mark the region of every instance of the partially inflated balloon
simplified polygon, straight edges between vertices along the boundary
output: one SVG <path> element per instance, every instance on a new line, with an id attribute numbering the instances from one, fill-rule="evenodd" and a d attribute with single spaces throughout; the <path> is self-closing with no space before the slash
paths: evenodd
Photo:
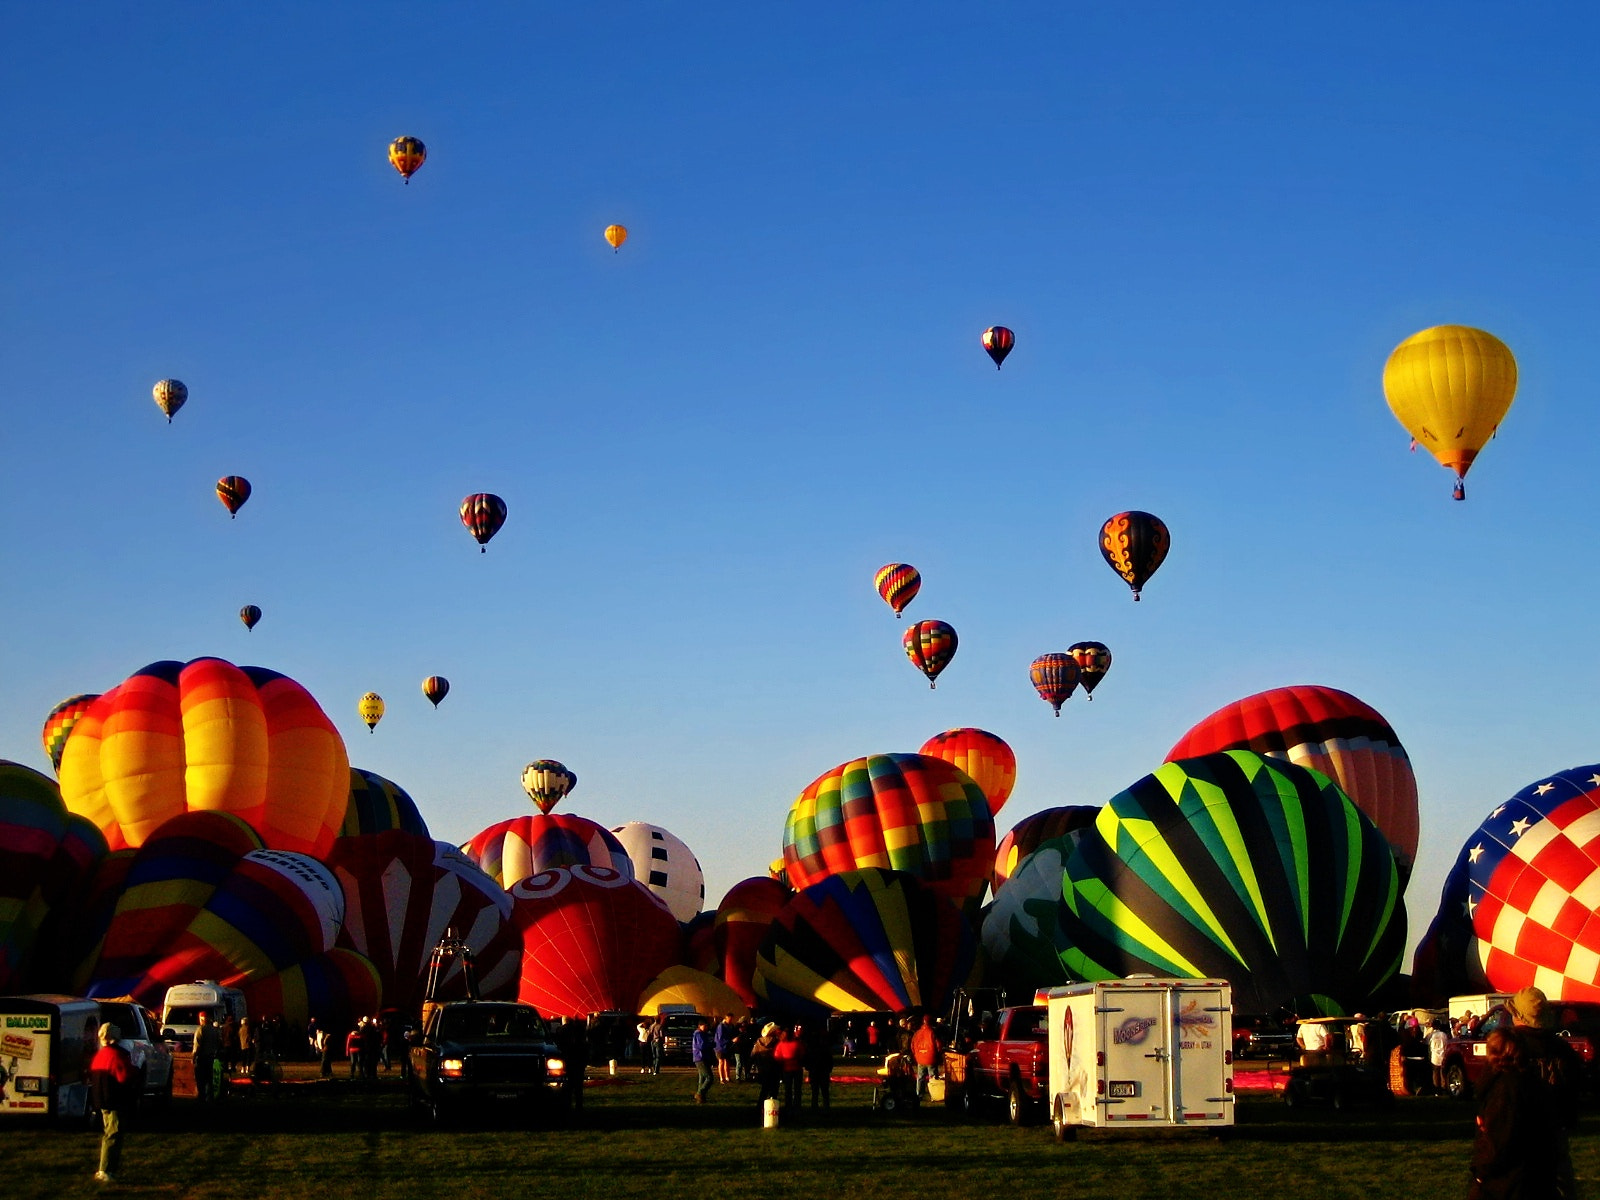
<path id="1" fill-rule="evenodd" d="M 316 701 L 296 681 L 261 667 L 238 667 L 219 659 L 202 657 L 186 664 L 170 661 L 151 664 L 96 700 L 74 727 L 63 754 L 60 772 L 63 800 L 101 828 L 112 850 L 138 845 L 167 819 L 192 809 L 236 813 L 260 834 L 270 848 L 325 854 L 343 821 L 350 788 L 349 764 L 342 738 Z"/>
<path id="2" fill-rule="evenodd" d="M 382 718 L 387 708 L 381 696 L 374 692 L 368 692 L 363 695 L 358 702 L 358 714 L 360 718 L 367 726 L 370 732 L 375 730 L 375 726 Z"/>
<path id="3" fill-rule="evenodd" d="M 986 330 L 982 336 L 982 343 L 985 350 L 994 362 L 998 371 L 1016 343 L 1013 331 L 1003 326 L 993 326 Z"/>
<path id="4" fill-rule="evenodd" d="M 773 920 L 793 894 L 787 886 L 769 877 L 750 877 L 733 886 L 723 898 L 714 914 L 715 941 L 722 979 L 739 994 L 746 1004 L 755 1005 L 757 1000 L 752 983 L 757 952 Z"/>
<path id="5" fill-rule="evenodd" d="M 1141 589 L 1166 558 L 1170 547 L 1170 534 L 1164 523 L 1152 514 L 1139 511 L 1128 511 L 1114 515 L 1105 522 L 1100 533 L 1099 544 L 1104 559 L 1131 587 L 1135 601 L 1139 600 Z"/>
<path id="6" fill-rule="evenodd" d="M 449 681 L 441 676 L 434 675 L 426 678 L 420 687 L 426 699 L 436 708 L 447 695 L 450 689 Z"/>
<path id="7" fill-rule="evenodd" d="M 949 901 L 903 873 L 872 868 L 831 876 L 800 891 L 776 917 L 758 953 L 753 985 L 761 1009 L 799 1020 L 824 1019 L 833 1012 L 900 1012 L 914 1008 L 944 1012 L 954 988 L 975 984 L 980 968 L 976 936 L 963 914 Z"/>
<path id="8" fill-rule="evenodd" d="M 1078 680 L 1084 689 L 1087 699 L 1092 699 L 1092 693 L 1109 669 L 1112 659 L 1109 649 L 1102 642 L 1086 641 L 1073 644 L 1066 652 L 1078 666 Z"/>
<path id="9" fill-rule="evenodd" d="M 1080 680 L 1080 671 L 1074 658 L 1069 653 L 1053 652 L 1038 656 L 1030 665 L 1030 680 L 1041 698 L 1051 705 L 1058 718 L 1061 706 L 1070 696 Z"/>
<path id="10" fill-rule="evenodd" d="M 220 478 L 216 485 L 216 495 L 233 517 L 250 497 L 252 490 L 249 480 L 233 475 Z"/>
<path id="11" fill-rule="evenodd" d="M 487 541 L 491 540 L 503 525 L 507 516 L 507 506 L 501 498 L 489 493 L 477 493 L 466 497 L 461 503 L 459 512 L 461 521 L 479 544 L 481 553 L 485 553 Z"/>
<path id="12" fill-rule="evenodd" d="M 1188 731 L 1166 756 L 1171 760 L 1235 749 L 1248 750 L 1317 770 L 1330 777 L 1378 827 L 1390 843 L 1405 881 L 1409 875 L 1419 843 L 1418 793 L 1411 763 L 1394 730 L 1378 712 L 1351 694 L 1325 686 L 1305 685 L 1263 691 L 1221 708 Z"/>
<path id="13" fill-rule="evenodd" d="M 994 862 L 993 885 L 997 892 L 1017 869 L 1021 861 L 1047 841 L 1076 834 L 1093 825 L 1099 811 L 1099 806 L 1062 806 L 1043 810 L 1022 819 L 999 841 Z"/>
<path id="14" fill-rule="evenodd" d="M 954 657 L 958 644 L 957 632 L 945 622 L 925 619 L 910 626 L 903 636 L 903 646 L 909 659 L 930 680 L 930 688 L 936 687 L 936 678 Z"/>
<path id="15" fill-rule="evenodd" d="M 679 960 L 680 928 L 665 905 L 645 887 L 619 871 L 582 865 L 545 871 L 515 883 L 510 890 L 523 939 L 522 967 L 518 998 L 550 1016 L 578 1016 L 607 1011 L 632 1011 L 646 985 Z"/>
<path id="16" fill-rule="evenodd" d="M 1455 499 L 1464 499 L 1464 477 L 1482 448 L 1493 437 L 1513 401 L 1518 383 L 1517 365 L 1511 351 L 1494 335 L 1466 326 L 1446 325 L 1426 329 L 1404 340 L 1391 354 L 1384 368 L 1383 384 L 1389 407 L 1401 424 L 1444 466 L 1456 473 Z"/>
<path id="17" fill-rule="evenodd" d="M 974 781 L 950 762 L 918 754 L 889 754 L 851 760 L 818 777 L 800 795 L 789 810 L 784 833 L 784 863 L 790 885 L 802 889 L 832 874 L 872 867 L 906 872 L 963 906 L 975 907 L 988 883 L 994 850 L 994 823 L 987 799 Z"/>
<path id="18" fill-rule="evenodd" d="M 514 883 L 531 875 L 556 868 L 592 866 L 615 870 L 630 880 L 634 877 L 632 861 L 615 834 L 589 819 L 566 814 L 532 814 L 500 822 L 477 834 L 461 848 L 489 875 L 508 891 Z"/>
<path id="19" fill-rule="evenodd" d="M 997 882 L 993 901 L 984 911 L 980 935 L 992 972 L 1006 988 L 1029 996 L 1039 989 L 1070 982 L 1062 957 L 1069 948 L 1060 934 L 1060 907 L 1063 903 L 1064 866 L 1081 834 L 1082 830 L 1042 842 L 1018 862 L 1016 869 L 1004 883 Z"/>
<path id="20" fill-rule="evenodd" d="M 632 1011 L 644 1016 L 654 1016 L 664 1011 L 691 1011 L 717 1018 L 728 1015 L 741 1019 L 750 1015 L 750 1005 L 732 988 L 711 974 L 681 965 L 667 968 L 645 987 Z"/>
<path id="21" fill-rule="evenodd" d="M 188 389 L 181 381 L 174 379 L 164 379 L 153 386 L 153 399 L 170 423 L 174 415 L 186 403 L 188 396 Z"/>
<path id="22" fill-rule="evenodd" d="M 948 730 L 931 738 L 920 747 L 919 753 L 942 759 L 958 767 L 977 783 L 984 793 L 992 814 L 997 815 L 1014 788 L 1016 779 L 1016 757 L 1008 744 L 996 735 L 977 728 L 964 727 Z"/>
<path id="23" fill-rule="evenodd" d="M 547 814 L 568 794 L 575 788 L 578 780 L 574 773 L 558 761 L 541 759 L 530 763 L 524 767 L 521 778 L 522 786 L 540 812 Z"/>
<path id="24" fill-rule="evenodd" d="M 906 606 L 914 599 L 920 589 L 921 581 L 920 573 L 912 565 L 901 563 L 892 563 L 880 568 L 875 577 L 875 587 L 879 595 L 893 610 L 898 617 Z"/>
<path id="25" fill-rule="evenodd" d="M 604 230 L 605 239 L 615 252 L 626 240 L 628 236 L 628 230 L 620 224 L 610 224 Z"/>
<path id="26" fill-rule="evenodd" d="M 1241 750 L 1167 763 L 1110 801 L 1069 857 L 1061 911 L 1062 933 L 1071 948 L 1062 959 L 1072 978 L 1097 981 L 1146 971 L 1159 976 L 1228 979 L 1240 1012 L 1269 1013 L 1281 1006 L 1310 1007 L 1332 1015 L 1362 1007 L 1397 973 L 1407 939 L 1398 870 L 1386 839 L 1335 784 L 1319 773 Z"/>
<path id="27" fill-rule="evenodd" d="M 686 843 L 665 829 L 642 822 L 630 822 L 612 829 L 632 862 L 634 878 L 643 883 L 666 904 L 677 920 L 683 923 L 691 921 L 702 910 L 705 895 L 704 876 L 698 860 Z"/>
<path id="28" fill-rule="evenodd" d="M 257 605 L 249 604 L 242 607 L 239 614 L 248 631 L 252 631 L 261 618 L 263 612 Z"/>
<path id="29" fill-rule="evenodd" d="M 44 749 L 51 761 L 53 767 L 59 775 L 62 756 L 67 738 L 77 723 L 99 697 L 99 693 L 74 695 L 60 702 L 47 715 L 41 733 Z"/>
<path id="30" fill-rule="evenodd" d="M 402 136 L 394 140 L 389 146 L 388 155 L 390 163 L 402 176 L 407 185 L 410 177 L 423 165 L 426 158 L 426 148 L 422 140 L 409 136 Z"/>
<path id="31" fill-rule="evenodd" d="M 410 795 L 397 784 L 376 773 L 351 767 L 349 804 L 340 832 L 341 840 L 356 835 L 376 834 L 397 830 L 424 837 L 429 836 L 428 828 Z"/>

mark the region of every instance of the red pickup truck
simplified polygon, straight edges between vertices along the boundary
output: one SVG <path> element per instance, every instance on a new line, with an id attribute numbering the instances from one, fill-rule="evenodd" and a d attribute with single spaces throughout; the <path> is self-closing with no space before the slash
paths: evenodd
<path id="1" fill-rule="evenodd" d="M 1443 1063 L 1445 1090 L 1454 1098 L 1468 1098 L 1488 1070 L 1486 1039 L 1490 1032 L 1498 1028 L 1511 1029 L 1513 1022 L 1509 1009 L 1503 1004 L 1494 1007 L 1479 1021 L 1471 1034 L 1452 1038 L 1447 1045 Z M 1596 1046 L 1600 1041 L 1600 1003 L 1585 1001 L 1550 1001 L 1555 1031 L 1567 1039 L 1581 1065 L 1583 1090 L 1590 1092 L 1597 1090 L 1597 1065 Z"/>
<path id="2" fill-rule="evenodd" d="M 984 1019 L 973 1045 L 961 1056 L 959 1090 L 952 1097 L 948 1077 L 955 1072 L 947 1070 L 947 1097 L 969 1113 L 975 1113 L 988 1101 L 999 1098 L 1005 1101 L 1010 1122 L 1024 1125 L 1045 1111 L 1048 1071 L 1047 1009 L 1039 1004 L 1002 1008 Z"/>

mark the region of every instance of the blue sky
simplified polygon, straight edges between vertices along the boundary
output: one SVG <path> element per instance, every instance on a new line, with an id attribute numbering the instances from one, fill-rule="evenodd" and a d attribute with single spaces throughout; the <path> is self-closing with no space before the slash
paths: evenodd
<path id="1" fill-rule="evenodd" d="M 451 841 L 528 808 L 517 779 L 528 759 L 558 757 L 580 775 L 565 811 L 666 825 L 697 850 L 714 898 L 777 855 L 788 802 L 830 765 L 969 723 L 1000 733 L 1019 753 L 1019 783 L 999 825 L 1055 803 L 1099 803 L 1150 770 L 1190 725 L 1239 695 L 1305 681 L 1349 689 L 1385 713 L 1413 756 L 1422 796 L 1423 845 L 1409 903 L 1415 935 L 1431 916 L 1445 870 L 1490 807 L 1537 777 L 1595 759 L 1594 352 L 1597 313 L 1595 15 L 1586 5 L 1390 4 L 1300 6 L 860 4 L 846 7 L 629 4 L 606 13 L 546 4 L 163 6 L 92 4 L 17 9 L 0 52 L 9 149 L 0 206 L 0 372 L 8 450 L 0 501 L 0 754 L 46 769 L 37 728 L 64 695 L 108 688 L 148 661 L 210 654 L 285 671 L 309 687 L 344 731 L 354 763 L 398 780 Z M 1409 333 L 1440 322 L 1480 325 L 1510 344 L 1523 372 L 1518 401 L 1454 505 L 1448 473 L 1408 447 L 1380 392 L 1383 359 Z M 871 576 L 890 560 L 917 564 L 925 586 L 905 616 L 949 620 L 963 641 L 935 692 L 906 661 Z M 1095 548 L 1099 523 L 1126 507 L 1159 513 L 1173 531 L 1173 552 L 1137 606 Z M 1032 657 L 1092 637 L 1116 658 L 1092 705 L 1076 696 L 1056 721 L 1026 681 Z M 481 556 L 455 517 L 461 496 L 482 489 L 506 497 L 507 527 Z M 384 160 L 396 135 L 422 137 L 430 159 L 407 187 Z M 192 399 L 169 428 L 148 396 L 167 375 L 187 381 Z M 256 495 L 231 523 L 211 492 L 222 474 L 248 476 Z M 1016 330 L 1018 347 L 998 374 L 977 341 L 996 322 Z M 384 694 L 390 712 L 370 736 L 354 710 L 364 691 Z M 454 688 L 436 712 L 418 689 L 435 672 Z M 600 234 L 614 220 L 632 232 L 615 256 Z M 235 615 L 248 602 L 266 613 L 249 635 Z"/>

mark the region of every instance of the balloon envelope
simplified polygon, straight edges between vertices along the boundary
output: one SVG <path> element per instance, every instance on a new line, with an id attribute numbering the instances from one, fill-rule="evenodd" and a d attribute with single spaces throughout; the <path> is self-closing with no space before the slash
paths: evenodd
<path id="1" fill-rule="evenodd" d="M 546 814 L 576 787 L 578 780 L 576 774 L 558 761 L 541 759 L 530 763 L 524 767 L 521 778 L 523 788 L 540 812 Z"/>
<path id="2" fill-rule="evenodd" d="M 921 584 L 920 574 L 912 565 L 901 563 L 890 563 L 879 569 L 875 577 L 875 588 L 880 596 L 898 616 L 919 592 Z"/>
<path id="3" fill-rule="evenodd" d="M 705 895 L 704 876 L 698 860 L 686 843 L 665 829 L 642 822 L 630 822 L 612 829 L 631 861 L 634 878 L 643 883 L 662 900 L 680 923 L 690 922 L 702 909 Z"/>
<path id="4" fill-rule="evenodd" d="M 757 999 L 753 987 L 756 954 L 773 920 L 794 894 L 787 886 L 769 877 L 750 877 L 734 885 L 723 898 L 716 911 L 714 921 L 716 957 L 720 962 L 720 976 L 749 1005 L 757 1005 Z"/>
<path id="5" fill-rule="evenodd" d="M 982 790 L 993 815 L 997 815 L 1014 788 L 1016 777 L 1016 757 L 1008 744 L 996 735 L 978 728 L 960 727 L 936 735 L 923 744 L 918 753 L 947 761 L 964 771 Z"/>
<path id="6" fill-rule="evenodd" d="M 386 710 L 385 702 L 376 692 L 368 692 L 363 695 L 358 702 L 358 715 L 371 731 L 382 718 Z"/>
<path id="7" fill-rule="evenodd" d="M 615 870 L 629 880 L 634 878 L 632 861 L 617 836 L 591 820 L 568 814 L 531 814 L 500 822 L 476 834 L 462 849 L 490 876 L 508 890 L 521 879 L 557 868 L 591 866 Z"/>
<path id="8" fill-rule="evenodd" d="M 165 379 L 155 384 L 152 390 L 154 401 L 166 416 L 169 423 L 174 415 L 186 403 L 188 396 L 188 389 L 181 381 L 174 379 Z"/>
<path id="9" fill-rule="evenodd" d="M 645 987 L 632 1011 L 644 1016 L 655 1016 L 669 1006 L 676 1006 L 673 1011 L 686 1011 L 683 1005 L 693 1006 L 693 1011 L 716 1018 L 727 1015 L 743 1019 L 751 1014 L 750 1006 L 735 990 L 710 974 L 684 966 L 673 966 L 666 969 Z"/>
<path id="10" fill-rule="evenodd" d="M 461 503 L 459 513 L 461 521 L 479 544 L 482 552 L 486 551 L 486 544 L 502 528 L 507 516 L 507 506 L 500 497 L 489 493 L 478 493 L 467 496 Z"/>
<path id="11" fill-rule="evenodd" d="M 1051 705 L 1056 716 L 1059 717 L 1060 707 L 1071 695 L 1079 681 L 1080 671 L 1073 656 L 1063 652 L 1051 652 L 1037 657 L 1030 665 L 1030 680 L 1041 698 Z"/>
<path id="12" fill-rule="evenodd" d="M 615 250 L 619 249 L 628 236 L 628 230 L 620 224 L 612 224 L 605 227 L 604 234 L 605 240 Z"/>
<path id="13" fill-rule="evenodd" d="M 429 837 L 427 825 L 409 794 L 397 784 L 373 772 L 351 767 L 349 802 L 340 832 L 340 840 L 354 835 L 375 834 L 396 830 L 423 837 Z"/>
<path id="14" fill-rule="evenodd" d="M 409 179 L 423 164 L 426 158 L 426 148 L 422 140 L 409 136 L 402 136 L 394 140 L 389 146 L 388 155 L 390 163 L 402 176 L 408 184 Z"/>
<path id="15" fill-rule="evenodd" d="M 1017 869 L 1020 862 L 1047 841 L 1078 833 L 1094 824 L 1100 810 L 1098 806 L 1061 806 L 1043 810 L 1020 820 L 999 842 L 994 862 L 993 885 L 997 891 Z"/>
<path id="16" fill-rule="evenodd" d="M 903 636 L 903 646 L 910 661 L 929 679 L 931 688 L 936 686 L 936 678 L 950 662 L 958 646 L 958 638 L 954 628 L 942 621 L 924 620 L 910 626 Z"/>
<path id="17" fill-rule="evenodd" d="M 232 515 L 236 515 L 239 510 L 250 497 L 252 490 L 249 481 L 239 476 L 225 476 L 216 483 L 216 493 L 220 501 Z"/>
<path id="18" fill-rule="evenodd" d="M 1138 601 L 1143 586 L 1164 561 L 1170 548 L 1170 534 L 1164 523 L 1152 514 L 1135 510 L 1115 514 L 1103 524 L 1099 541 L 1103 558 L 1131 587 L 1134 599 Z"/>
<path id="19" fill-rule="evenodd" d="M 426 678 L 420 687 L 426 699 L 436 708 L 439 704 L 448 694 L 450 687 L 449 681 L 441 676 L 434 675 Z"/>
<path id="20" fill-rule="evenodd" d="M 1466 326 L 1446 325 L 1426 329 L 1404 340 L 1388 357 L 1382 381 L 1390 409 L 1412 437 L 1457 477 L 1456 499 L 1465 498 L 1462 480 L 1484 445 L 1493 437 L 1513 401 L 1518 383 L 1517 365 L 1511 351 L 1495 335 Z"/>
<path id="21" fill-rule="evenodd" d="M 68 736 L 77 723 L 99 697 L 99 693 L 74 695 L 58 703 L 47 715 L 41 733 L 43 746 L 55 770 L 59 773 L 63 751 Z"/>
<path id="22" fill-rule="evenodd" d="M 982 345 L 995 364 L 998 370 L 1015 345 L 1015 337 L 1013 331 L 1003 326 L 993 326 L 986 330 L 982 336 Z"/>

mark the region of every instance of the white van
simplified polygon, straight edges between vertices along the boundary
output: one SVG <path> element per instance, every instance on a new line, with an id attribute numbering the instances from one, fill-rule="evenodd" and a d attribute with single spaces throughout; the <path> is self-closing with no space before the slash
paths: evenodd
<path id="1" fill-rule="evenodd" d="M 164 999 L 162 1014 L 162 1038 L 174 1042 L 184 1053 L 192 1052 L 194 1035 L 198 1027 L 198 1016 L 201 1011 L 207 1011 L 214 1026 L 231 1017 L 236 1028 L 246 1015 L 246 1003 L 244 993 L 238 989 L 220 985 L 214 980 L 202 980 L 169 988 Z"/>

